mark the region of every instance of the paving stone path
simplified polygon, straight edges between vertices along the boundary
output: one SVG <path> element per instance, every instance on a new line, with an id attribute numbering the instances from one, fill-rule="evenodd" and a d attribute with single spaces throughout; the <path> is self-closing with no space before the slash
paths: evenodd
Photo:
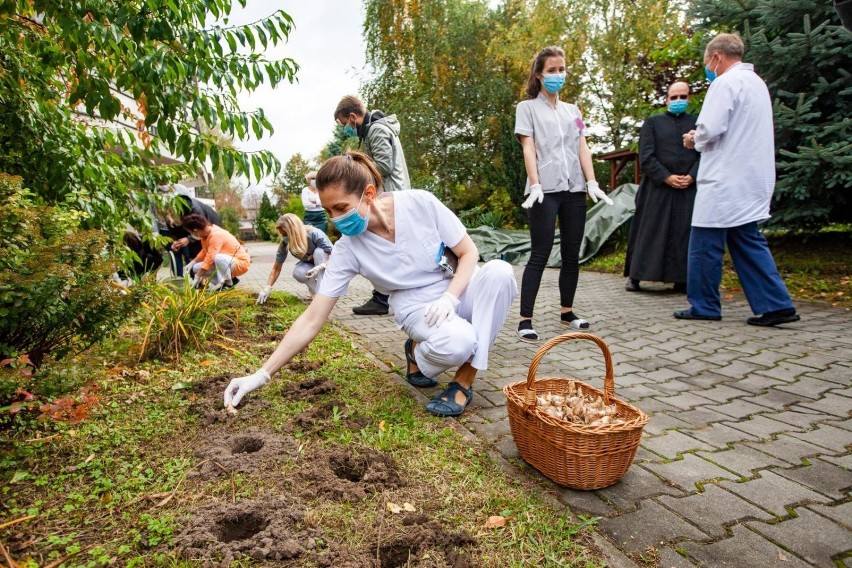
<path id="1" fill-rule="evenodd" d="M 720 566 L 757 567 L 852 566 L 852 315 L 849 311 L 811 304 L 799 304 L 802 321 L 779 328 L 764 329 L 744 324 L 751 313 L 742 295 L 725 298 L 722 322 L 675 321 L 671 311 L 688 306 L 684 296 L 665 292 L 662 286 L 643 293 L 627 293 L 621 277 L 582 271 L 574 310 L 592 323 L 591 332 L 604 339 L 614 355 L 616 396 L 638 406 L 650 416 L 633 466 L 617 485 L 591 492 L 561 489 L 559 500 L 573 512 L 601 517 L 597 528 L 617 549 L 635 559 L 655 559 L 660 567 Z M 459 422 L 511 462 L 520 462 L 510 431 L 502 387 L 526 378 L 528 366 L 538 347 L 518 341 L 514 335 L 517 302 L 496 342 L 487 371 L 479 374 L 473 404 Z M 331 315 L 381 362 L 400 371 L 405 364 L 402 348 L 405 337 L 389 317 L 356 317 L 350 309 L 368 299 L 372 286 L 359 276 Z M 604 369 L 602 356 L 593 343 L 574 341 L 560 344 L 543 357 L 538 377 L 574 377 L 601 387 Z M 567 331 L 558 318 L 557 270 L 547 270 L 536 306 L 535 328 L 546 339 Z M 274 259 L 275 244 L 249 243 L 253 264 L 241 287 L 258 288 L 264 284 Z M 275 288 L 306 297 L 307 289 L 290 278 L 293 260 L 289 259 Z M 613 564 L 630 565 L 625 556 L 611 557 Z M 429 398 L 440 390 L 436 388 L 422 394 Z M 515 266 L 518 283 L 524 268 Z M 528 475 L 540 475 L 521 465 Z"/>

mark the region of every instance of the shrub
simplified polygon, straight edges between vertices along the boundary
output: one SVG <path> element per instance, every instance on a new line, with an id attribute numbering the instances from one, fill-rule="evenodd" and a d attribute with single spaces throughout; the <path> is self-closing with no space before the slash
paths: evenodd
<path id="1" fill-rule="evenodd" d="M 232 307 L 227 300 L 237 294 L 233 290 L 211 293 L 193 288 L 192 281 L 187 279 L 175 279 L 176 284 L 156 283 L 150 286 L 151 298 L 142 304 L 142 315 L 145 332 L 139 360 L 156 357 L 165 358 L 179 358 L 184 351 L 199 348 L 213 335 L 221 331 L 223 322 L 235 320 Z"/>
<path id="2" fill-rule="evenodd" d="M 114 286 L 110 278 L 117 268 L 117 263 L 109 257 L 106 236 L 100 231 L 80 229 L 81 214 L 58 207 L 36 205 L 32 194 L 21 186 L 21 178 L 0 174 L 0 201 L 4 204 L 0 211 L 0 359 L 28 354 L 33 365 L 38 367 L 48 355 L 58 359 L 72 351 L 82 350 L 107 337 L 128 317 L 136 303 L 137 293 L 129 293 Z"/>
<path id="3" fill-rule="evenodd" d="M 224 229 L 239 239 L 240 233 L 239 213 L 236 208 L 231 206 L 224 206 L 218 210 L 222 221 L 222 228 Z"/>

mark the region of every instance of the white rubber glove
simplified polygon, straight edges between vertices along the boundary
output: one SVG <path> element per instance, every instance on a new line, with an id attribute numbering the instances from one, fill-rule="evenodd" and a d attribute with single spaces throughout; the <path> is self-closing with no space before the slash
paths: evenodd
<path id="1" fill-rule="evenodd" d="M 261 290 L 258 296 L 257 300 L 257 304 L 264 304 L 268 299 L 270 295 L 271 291 L 271 285 L 265 285 Z"/>
<path id="2" fill-rule="evenodd" d="M 608 205 L 613 205 L 612 199 L 608 197 L 606 193 L 600 189 L 597 181 L 593 180 L 587 182 L 586 185 L 588 193 L 593 203 L 597 203 L 598 199 L 602 200 Z"/>
<path id="3" fill-rule="evenodd" d="M 326 263 L 324 262 L 320 264 L 309 270 L 305 274 L 305 278 L 312 278 L 316 276 L 320 272 L 326 270 Z"/>
<path id="4" fill-rule="evenodd" d="M 536 201 L 542 204 L 544 196 L 543 192 L 541 188 L 541 184 L 535 184 L 530 186 L 530 192 L 528 197 L 522 204 L 522 208 L 529 209 Z"/>
<path id="5" fill-rule="evenodd" d="M 192 260 L 184 266 L 184 273 L 189 275 L 192 276 L 192 269 L 197 263 L 198 265 L 197 261 L 193 260 Z"/>
<path id="6" fill-rule="evenodd" d="M 224 397 L 224 404 L 225 408 L 237 406 L 246 394 L 261 387 L 268 383 L 271 377 L 265 369 L 261 368 L 253 374 L 238 378 L 232 379 L 225 390 Z"/>
<path id="7" fill-rule="evenodd" d="M 425 310 L 425 317 L 427 325 L 430 327 L 434 326 L 439 327 L 445 321 L 451 320 L 455 315 L 455 309 L 459 304 L 459 300 L 449 293 L 445 292 L 439 299 L 431 303 Z"/>

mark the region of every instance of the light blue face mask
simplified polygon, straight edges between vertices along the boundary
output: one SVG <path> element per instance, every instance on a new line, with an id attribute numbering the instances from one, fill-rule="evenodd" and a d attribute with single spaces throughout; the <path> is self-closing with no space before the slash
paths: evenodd
<path id="1" fill-rule="evenodd" d="M 705 75 L 708 80 L 712 83 L 717 77 L 718 76 L 716 72 L 716 71 L 711 70 L 706 64 L 705 69 Z M 716 69 L 718 69 L 718 65 L 717 63 Z"/>
<path id="2" fill-rule="evenodd" d="M 343 128 L 343 130 L 344 134 L 348 137 L 352 137 L 357 135 L 357 130 L 354 128 L 347 122 L 347 123 Z"/>
<path id="3" fill-rule="evenodd" d="M 673 100 L 668 105 L 668 109 L 670 113 L 676 114 L 680 114 L 685 112 L 688 105 L 688 101 L 684 100 Z"/>
<path id="4" fill-rule="evenodd" d="M 566 74 L 562 73 L 558 73 L 556 74 L 547 74 L 543 75 L 542 84 L 547 91 L 552 94 L 556 94 L 561 89 L 565 82 Z"/>
<path id="5" fill-rule="evenodd" d="M 357 206 L 351 210 L 337 217 L 332 217 L 331 220 L 335 227 L 339 230 L 342 235 L 353 237 L 361 234 L 366 230 L 368 222 L 368 216 L 361 216 L 358 211 L 364 196 L 363 192 Z"/>

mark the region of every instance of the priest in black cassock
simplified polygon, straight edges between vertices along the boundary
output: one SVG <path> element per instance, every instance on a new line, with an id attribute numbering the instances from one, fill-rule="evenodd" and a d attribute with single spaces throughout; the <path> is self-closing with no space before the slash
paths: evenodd
<path id="1" fill-rule="evenodd" d="M 635 211 L 627 251 L 624 274 L 627 278 L 626 291 L 640 291 L 640 281 L 649 281 L 673 283 L 675 292 L 686 293 L 687 257 L 693 207 L 696 193 L 696 180 L 699 164 L 699 152 L 683 147 L 682 135 L 695 128 L 697 116 L 686 113 L 689 97 L 689 86 L 684 82 L 675 82 L 669 88 L 667 96 L 667 112 L 647 118 L 640 131 L 639 157 L 643 175 L 637 194 Z"/>

